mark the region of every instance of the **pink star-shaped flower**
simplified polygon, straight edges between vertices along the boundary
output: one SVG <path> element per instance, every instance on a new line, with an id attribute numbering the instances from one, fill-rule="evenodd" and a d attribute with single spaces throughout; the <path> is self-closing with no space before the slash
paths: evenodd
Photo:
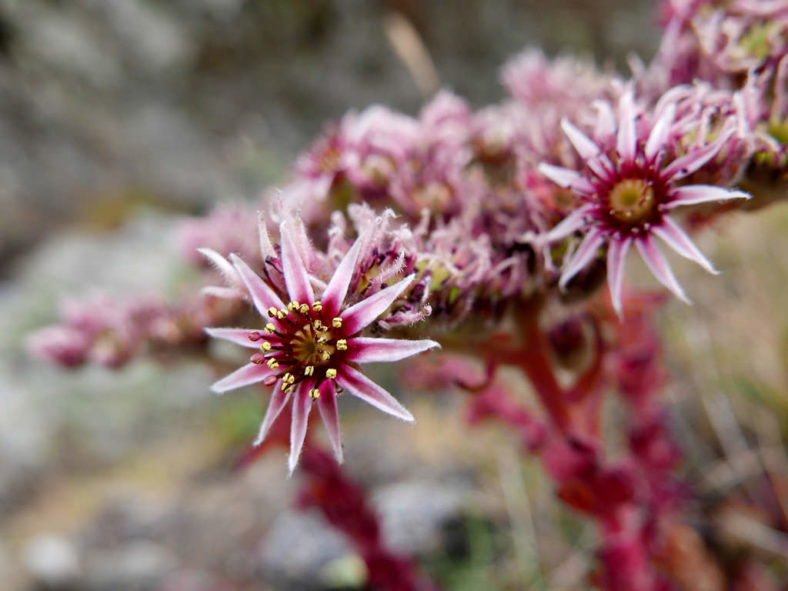
<path id="1" fill-rule="evenodd" d="M 691 147 L 688 152 L 668 162 L 664 162 L 675 124 L 676 106 L 673 102 L 664 106 L 646 135 L 639 123 L 632 93 L 626 91 L 620 100 L 617 126 L 612 109 L 602 109 L 598 126 L 601 136 L 611 139 L 600 146 L 568 121 L 562 121 L 562 128 L 585 164 L 582 172 L 542 163 L 539 171 L 558 185 L 572 189 L 582 204 L 546 235 L 546 242 L 561 240 L 582 229 L 585 233 L 583 241 L 565 263 L 559 283 L 562 287 L 594 259 L 600 247 L 607 244 L 608 281 L 614 308 L 621 316 L 621 298 L 625 257 L 633 244 L 655 277 L 682 300 L 688 301 L 655 239 L 656 236 L 680 255 L 694 261 L 711 273 L 717 273 L 710 263 L 670 214 L 675 207 L 750 197 L 747 193 L 709 185 L 676 185 L 680 180 L 697 170 L 718 154 L 734 132 L 733 125 L 725 127 L 714 142 Z"/>
<path id="2" fill-rule="evenodd" d="M 414 421 L 413 416 L 391 394 L 364 375 L 359 366 L 364 363 L 397 361 L 439 346 L 433 340 L 410 340 L 366 337 L 361 335 L 363 329 L 385 312 L 413 281 L 414 276 L 409 276 L 348 306 L 345 301 L 363 241 L 358 239 L 343 258 L 318 298 L 298 247 L 294 232 L 286 221 L 281 226 L 281 264 L 286 286 L 286 293 L 265 281 L 239 257 L 231 254 L 230 262 L 266 324 L 260 329 L 230 328 L 208 328 L 208 334 L 257 351 L 251 355 L 250 362 L 212 385 L 212 391 L 220 393 L 260 382 L 273 386 L 272 395 L 255 443 L 259 445 L 284 407 L 292 402 L 291 445 L 288 469 L 294 470 L 305 440 L 308 417 L 313 404 L 317 405 L 338 461 L 343 460 L 337 404 L 338 387 L 387 413 L 406 421 Z M 221 256 L 211 250 L 206 255 L 216 262 Z"/>

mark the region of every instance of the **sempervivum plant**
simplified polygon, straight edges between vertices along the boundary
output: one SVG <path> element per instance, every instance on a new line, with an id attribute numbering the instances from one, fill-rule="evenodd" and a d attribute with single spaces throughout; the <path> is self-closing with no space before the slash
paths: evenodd
<path id="1" fill-rule="evenodd" d="M 764 548 L 759 532 L 753 553 L 727 546 L 730 532 L 715 537 L 717 516 L 697 532 L 683 509 L 689 488 L 675 473 L 681 457 L 660 392 L 668 379 L 654 317 L 667 293 L 637 293 L 623 288 L 627 252 L 637 250 L 657 280 L 680 299 L 688 300 L 663 254 L 662 245 L 716 274 L 689 234 L 730 210 L 758 208 L 788 197 L 788 13 L 785 0 L 667 0 L 662 8 L 668 22 L 661 49 L 650 66 L 638 65 L 630 81 L 571 58 L 549 59 L 537 49 L 524 52 L 503 70 L 509 99 L 475 110 L 461 97 L 441 91 L 415 117 L 378 105 L 345 116 L 297 160 L 284 187 L 254 205 L 218 208 L 205 218 L 184 222 L 179 239 L 186 258 L 201 274 L 200 284 L 188 283 L 180 300 L 99 297 L 64 307 L 59 324 L 37 331 L 28 344 L 35 355 L 71 368 L 92 362 L 115 369 L 144 354 L 166 363 L 174 352 L 207 354 L 205 333 L 244 347 L 249 361 L 211 386 L 217 394 L 255 384 L 270 389 L 270 399 L 254 444 L 242 457 L 255 458 L 277 441 L 289 444 L 289 473 L 300 467 L 300 504 L 317 508 L 350 541 L 365 564 L 367 579 L 358 585 L 392 591 L 436 589 L 422 580 L 412 559 L 387 550 L 384 531 L 361 488 L 344 475 L 337 398 L 344 392 L 404 421 L 415 418 L 393 395 L 363 374 L 365 363 L 400 361 L 439 346 L 433 339 L 402 340 L 404 330 L 441 340 L 442 352 L 412 360 L 404 379 L 416 390 L 448 389 L 464 397 L 468 424 L 494 419 L 515 434 L 522 450 L 539 458 L 560 502 L 594 522 L 599 546 L 587 555 L 585 578 L 568 583 L 558 569 L 539 568 L 544 588 L 598 586 L 611 591 L 666 591 L 676 589 L 779 589 L 769 583 L 769 573 L 785 574 L 756 558 Z M 747 496 L 768 501 L 752 512 L 772 554 L 787 523 L 776 479 L 765 464 L 746 485 Z M 313 405 L 322 416 L 334 456 L 308 435 Z M 739 496 L 713 505 L 737 511 L 744 502 Z M 573 541 L 564 540 L 573 563 L 583 550 Z M 610 299 L 593 288 L 607 276 Z M 607 408 L 626 419 L 611 423 Z M 376 454 L 395 453 L 388 441 Z M 252 303 L 257 318 L 243 321 Z M 617 392 L 620 404 L 606 403 Z M 218 270 L 225 285 L 215 286 Z"/>

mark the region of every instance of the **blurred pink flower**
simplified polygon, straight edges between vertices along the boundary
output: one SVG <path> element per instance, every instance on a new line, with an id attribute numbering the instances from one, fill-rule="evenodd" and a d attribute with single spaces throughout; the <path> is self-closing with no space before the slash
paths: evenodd
<path id="1" fill-rule="evenodd" d="M 595 258 L 600 247 L 607 243 L 608 278 L 613 306 L 620 316 L 624 264 L 627 251 L 634 244 L 656 278 L 682 300 L 688 300 L 655 240 L 655 235 L 680 255 L 694 261 L 710 272 L 717 272 L 669 213 L 676 207 L 750 197 L 745 193 L 709 185 L 676 186 L 677 182 L 694 172 L 717 155 L 734 133 L 734 126 L 726 126 L 713 143 L 693 145 L 677 158 L 664 162 L 666 153 L 675 152 L 671 142 L 676 111 L 675 103 L 665 103 L 647 134 L 635 106 L 632 91 L 626 91 L 620 99 L 617 126 L 612 109 L 601 109 L 597 134 L 601 139 L 601 147 L 567 120 L 561 122 L 564 131 L 585 164 L 582 173 L 542 162 L 539 171 L 560 186 L 572 189 L 583 204 L 545 235 L 546 242 L 561 240 L 581 229 L 585 234 L 583 241 L 564 264 L 559 285 L 564 286 Z"/>

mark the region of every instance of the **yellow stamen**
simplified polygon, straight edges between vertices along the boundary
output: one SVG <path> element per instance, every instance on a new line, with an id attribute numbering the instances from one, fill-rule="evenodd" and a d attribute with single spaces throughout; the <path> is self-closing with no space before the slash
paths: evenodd
<path id="1" fill-rule="evenodd" d="M 315 319 L 313 323 L 313 327 L 317 330 L 320 330 L 322 326 L 322 323 L 320 319 Z"/>
<path id="2" fill-rule="evenodd" d="M 347 340 L 343 339 L 341 339 L 336 342 L 336 349 L 342 351 L 347 350 Z"/>
<path id="3" fill-rule="evenodd" d="M 309 310 L 309 306 L 306 304 L 301 304 L 301 306 L 299 308 L 300 313 L 303 314 L 307 314 Z"/>
<path id="4" fill-rule="evenodd" d="M 272 347 L 270 343 L 271 342 L 265 341 L 261 344 L 260 348 L 261 350 L 266 352 L 270 351 Z"/>
<path id="5" fill-rule="evenodd" d="M 317 399 L 320 395 L 319 389 L 313 388 L 309 390 L 309 395 L 312 400 Z"/>
<path id="6" fill-rule="evenodd" d="M 277 361 L 274 359 L 272 358 L 267 361 L 267 364 L 270 369 L 276 369 L 279 365 Z"/>
<path id="7" fill-rule="evenodd" d="M 332 326 L 335 328 L 340 328 L 342 325 L 342 320 L 340 317 L 336 317 L 332 319 Z"/>
<path id="8" fill-rule="evenodd" d="M 266 331 L 271 332 L 275 332 L 276 328 L 274 324 L 272 323 L 267 323 L 265 327 Z"/>
<path id="9" fill-rule="evenodd" d="M 326 377 L 330 379 L 335 379 L 337 375 L 337 370 L 333 368 L 330 368 L 326 370 Z"/>
<path id="10" fill-rule="evenodd" d="M 318 300 L 313 303 L 312 308 L 315 312 L 320 312 L 322 309 L 322 305 L 321 301 Z"/>
<path id="11" fill-rule="evenodd" d="M 331 354 L 325 351 L 321 353 L 321 358 L 323 361 L 327 361 L 330 358 Z"/>
<path id="12" fill-rule="evenodd" d="M 304 375 L 307 376 L 312 376 L 314 372 L 314 366 L 309 365 L 311 366 L 306 366 L 304 370 Z"/>
<path id="13" fill-rule="evenodd" d="M 277 316 L 278 314 L 278 312 L 276 308 L 272 306 L 268 310 L 268 315 L 271 317 Z"/>
<path id="14" fill-rule="evenodd" d="M 317 338 L 317 342 L 320 344 L 323 344 L 327 342 L 328 340 L 328 338 L 325 334 L 321 335 Z"/>

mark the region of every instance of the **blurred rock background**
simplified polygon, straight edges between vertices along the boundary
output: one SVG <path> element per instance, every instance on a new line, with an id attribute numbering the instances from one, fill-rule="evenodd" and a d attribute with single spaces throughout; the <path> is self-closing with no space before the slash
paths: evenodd
<path id="1" fill-rule="evenodd" d="M 244 473 L 232 472 L 231 463 L 255 432 L 262 410 L 251 391 L 216 399 L 209 395 L 210 370 L 194 362 L 164 367 L 139 361 L 117 373 L 94 367 L 67 374 L 31 361 L 22 348 L 26 332 L 53 320 L 60 296 L 86 294 L 95 286 L 115 295 L 152 291 L 173 293 L 185 276 L 170 230 L 178 215 L 203 212 L 219 201 L 251 199 L 286 175 L 290 161 L 329 120 L 378 101 L 414 114 L 426 98 L 392 45 L 392 14 L 406 18 L 420 35 L 433 61 L 440 82 L 480 105 L 501 99 L 498 66 L 525 46 L 585 54 L 623 69 L 627 52 L 649 58 L 659 38 L 650 1 L 601 0 L 426 0 L 0 0 L 0 335 L 0 589 L 304 590 L 357 588 L 361 575 L 351 549 L 314 514 L 289 511 L 297 479 L 286 479 L 283 453 L 273 453 Z M 348 403 L 343 419 L 349 471 L 371 489 L 392 546 L 413 551 L 448 590 L 515 589 L 528 580 L 537 589 L 582 588 L 594 532 L 556 504 L 536 465 L 519 464 L 513 441 L 491 428 L 468 437 L 456 401 L 404 395 L 420 421 L 412 430 Z M 704 416 L 692 386 L 712 383 L 712 392 L 779 418 L 786 414 L 788 319 L 777 295 L 788 274 L 785 261 L 774 263 L 786 249 L 786 212 L 727 221 L 739 229 L 721 243 L 707 234 L 704 251 L 723 254 L 726 289 L 697 280 L 696 306 L 667 330 L 681 357 L 728 340 L 716 363 L 692 365 L 674 358 L 677 374 L 696 376 L 671 390 L 677 408 Z M 756 336 L 742 311 L 731 329 L 723 321 L 742 297 L 768 318 Z M 679 265 L 689 284 L 699 272 Z M 771 235 L 770 249 L 751 237 Z"/>

